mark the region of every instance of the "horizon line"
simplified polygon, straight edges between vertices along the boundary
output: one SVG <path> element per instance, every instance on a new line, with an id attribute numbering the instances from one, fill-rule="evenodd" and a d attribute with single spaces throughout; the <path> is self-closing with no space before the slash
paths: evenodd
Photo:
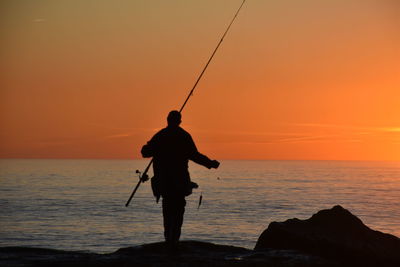
<path id="1" fill-rule="evenodd" d="M 225 160 L 228 161 L 342 161 L 365 162 L 400 162 L 400 160 L 388 159 L 250 159 L 252 158 L 246 159 L 224 158 L 218 160 L 221 161 Z M 0 160 L 121 160 L 128 161 L 126 160 L 139 161 L 145 161 L 150 159 L 144 158 L 75 158 L 71 157 L 59 158 L 33 158 L 15 157 L 4 158 L 0 157 Z"/>

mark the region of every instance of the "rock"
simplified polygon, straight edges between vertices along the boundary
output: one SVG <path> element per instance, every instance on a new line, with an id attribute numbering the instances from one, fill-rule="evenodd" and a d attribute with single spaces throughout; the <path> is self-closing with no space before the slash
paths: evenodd
<path id="1" fill-rule="evenodd" d="M 347 210 L 340 206 L 336 206 L 328 210 L 322 210 L 315 214 L 311 218 L 304 220 L 294 219 L 290 219 L 284 222 L 272 222 L 259 238 L 255 247 L 256 251 L 267 249 L 293 249 L 318 255 L 330 258 L 339 259 L 343 262 L 350 262 L 368 265 L 393 266 L 400 266 L 400 239 L 395 236 L 370 229 L 358 218 Z"/>
<path id="2" fill-rule="evenodd" d="M 16 267 L 25 266 L 59 266 L 64 267 L 68 266 L 75 267 L 100 267 L 111 266 L 116 267 L 121 266 L 147 266 L 151 267 L 170 266 L 189 266 L 193 267 L 204 266 L 208 267 L 215 266 L 232 266 L 247 267 L 260 266 L 289 267 L 295 266 L 324 267 L 328 266 L 333 267 L 339 266 L 334 262 L 315 256 L 290 250 L 268 250 L 257 252 L 243 248 L 196 241 L 182 241 L 180 244 L 180 254 L 171 254 L 166 252 L 164 243 L 153 243 L 132 247 L 122 248 L 113 253 L 106 254 L 102 254 L 55 250 L 53 249 L 32 248 L 10 247 L 0 248 L 0 266 Z"/>
<path id="3" fill-rule="evenodd" d="M 67 251 L 52 249 L 43 248 L 25 247 L 0 247 L 0 266 L 6 266 L 10 267 L 19 266 L 74 266 L 78 263 L 78 266 L 83 266 L 83 264 L 90 262 L 97 255 L 93 253 L 80 252 L 74 251 Z"/>
<path id="4" fill-rule="evenodd" d="M 16 267 L 25 266 L 70 266 L 74 267 L 137 266 L 189 266 L 193 267 L 202 266 L 210 267 L 215 266 L 267 266 L 282 267 L 305 266 L 309 267 L 374 266 L 400 266 L 400 240 L 395 236 L 372 230 L 363 224 L 362 221 L 338 205 L 329 210 L 323 210 L 306 220 L 291 219 L 284 222 L 273 222 L 261 235 L 254 250 L 231 246 L 221 245 L 197 241 L 183 241 L 179 243 L 179 253 L 171 254 L 165 247 L 164 242 L 147 244 L 133 247 L 122 248 L 113 253 L 101 254 L 86 252 L 53 250 L 55 249 L 16 247 L 0 247 L 0 266 Z"/>

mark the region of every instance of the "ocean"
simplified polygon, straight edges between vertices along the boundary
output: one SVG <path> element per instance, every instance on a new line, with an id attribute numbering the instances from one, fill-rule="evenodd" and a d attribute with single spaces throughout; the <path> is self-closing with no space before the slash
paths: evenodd
<path id="1" fill-rule="evenodd" d="M 190 163 L 191 178 L 201 186 L 188 198 L 181 240 L 196 240 L 251 248 L 255 246 L 258 237 L 271 221 L 285 221 L 292 218 L 306 219 L 319 210 L 341 205 L 360 218 L 365 224 L 373 229 L 400 236 L 400 162 L 324 161 L 259 161 L 223 160 L 219 169 L 212 170 Z M 149 182 L 142 184 L 128 208 L 124 206 L 138 179 L 136 169 L 143 170 L 149 161 L 141 160 L 20 160 L 0 160 L 0 246 L 24 246 L 108 253 L 124 247 L 153 242 L 163 241 L 161 204 L 154 201 Z M 202 204 L 198 210 L 199 197 L 202 192 L 203 198 Z"/>

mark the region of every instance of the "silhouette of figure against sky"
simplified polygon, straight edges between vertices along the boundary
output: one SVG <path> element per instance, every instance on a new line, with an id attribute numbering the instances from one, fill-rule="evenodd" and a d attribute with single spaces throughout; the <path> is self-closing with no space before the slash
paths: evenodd
<path id="1" fill-rule="evenodd" d="M 179 126 L 181 122 L 181 114 L 177 111 L 171 111 L 167 118 L 168 126 L 156 133 L 148 143 L 144 145 L 141 151 L 143 157 L 153 157 L 153 164 L 154 176 L 152 180 L 153 193 L 157 196 L 162 195 L 162 205 L 164 225 L 164 235 L 167 246 L 172 250 L 176 250 L 180 236 L 186 202 L 185 197 L 192 193 L 192 189 L 198 186 L 191 181 L 188 169 L 188 160 L 191 160 L 210 169 L 219 167 L 219 162 L 215 160 L 211 160 L 206 156 L 198 152 L 191 135 Z"/>

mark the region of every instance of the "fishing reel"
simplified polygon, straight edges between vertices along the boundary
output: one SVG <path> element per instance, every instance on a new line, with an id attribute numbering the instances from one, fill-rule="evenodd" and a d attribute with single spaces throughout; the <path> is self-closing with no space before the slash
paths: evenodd
<path id="1" fill-rule="evenodd" d="M 143 174 L 138 170 L 137 169 L 135 173 L 137 173 L 140 181 L 144 183 L 145 182 L 149 180 L 149 175 L 148 177 L 147 173 L 143 173 Z"/>

